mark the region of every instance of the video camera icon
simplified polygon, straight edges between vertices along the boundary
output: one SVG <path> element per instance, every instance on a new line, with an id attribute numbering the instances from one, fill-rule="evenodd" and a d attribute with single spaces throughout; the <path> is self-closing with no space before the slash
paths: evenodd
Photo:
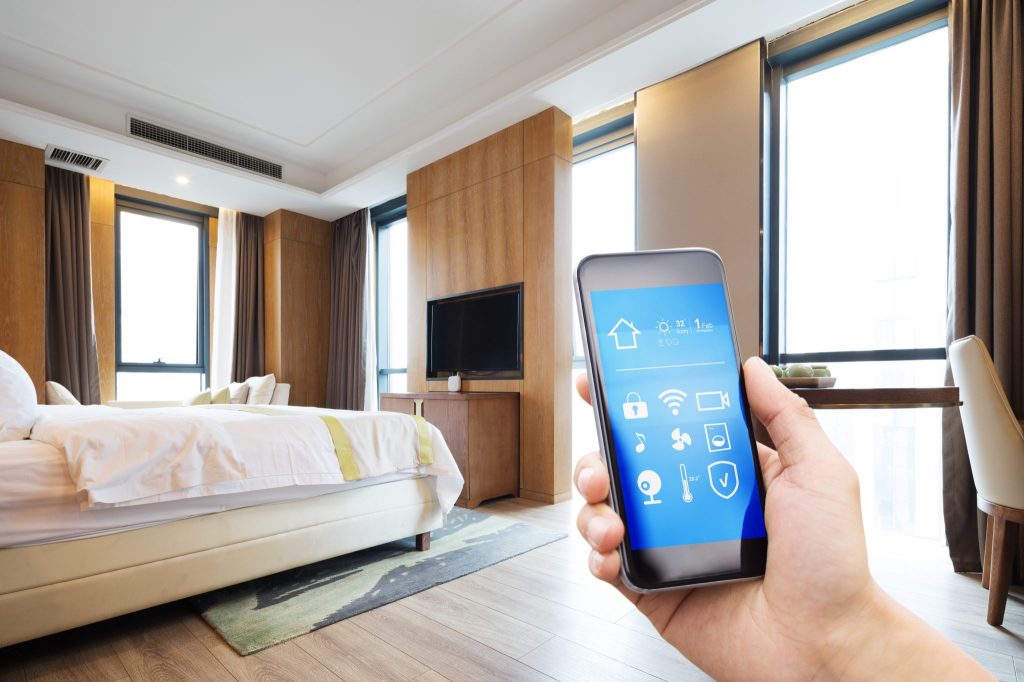
<path id="1" fill-rule="evenodd" d="M 698 411 L 714 411 L 723 410 L 731 406 L 729 394 L 725 391 L 709 391 L 705 392 L 697 392 L 696 397 L 697 407 Z"/>

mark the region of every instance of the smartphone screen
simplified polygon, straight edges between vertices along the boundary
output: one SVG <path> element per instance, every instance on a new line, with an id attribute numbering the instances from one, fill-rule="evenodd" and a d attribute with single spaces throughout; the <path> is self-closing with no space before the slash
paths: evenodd
<path id="1" fill-rule="evenodd" d="M 600 382 L 599 419 L 616 490 L 616 506 L 627 527 L 623 566 L 631 572 L 629 583 L 649 589 L 762 575 L 766 541 L 762 484 L 741 377 L 723 269 L 714 253 L 685 251 L 650 254 L 657 257 L 644 266 L 644 254 L 632 254 L 617 262 L 621 268 L 643 267 L 645 286 L 620 286 L 618 275 L 605 282 L 600 276 L 586 278 L 585 304 L 593 378 Z M 670 268 L 661 279 L 653 269 L 659 266 Z M 682 278 L 672 268 L 692 274 Z"/>

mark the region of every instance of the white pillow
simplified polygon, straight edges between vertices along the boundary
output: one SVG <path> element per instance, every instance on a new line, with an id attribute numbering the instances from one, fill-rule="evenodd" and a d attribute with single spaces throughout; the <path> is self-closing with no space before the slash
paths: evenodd
<path id="1" fill-rule="evenodd" d="M 17 361 L 5 352 L 0 351 L 0 442 L 27 439 L 37 418 L 37 404 L 35 387 L 29 375 Z"/>
<path id="2" fill-rule="evenodd" d="M 194 406 L 207 405 L 211 404 L 212 398 L 212 389 L 207 389 L 183 401 L 181 406 Z"/>
<path id="3" fill-rule="evenodd" d="M 241 383 L 233 382 L 229 385 L 230 399 L 231 404 L 246 404 L 250 392 L 249 385 L 244 382 Z"/>
<path id="4" fill-rule="evenodd" d="M 276 377 L 272 374 L 261 377 L 252 377 L 246 380 L 249 390 L 247 404 L 254 405 L 270 405 L 276 385 Z"/>
<path id="5" fill-rule="evenodd" d="M 82 405 L 79 401 L 68 389 L 58 382 L 48 380 L 45 384 L 45 397 L 47 405 Z"/>

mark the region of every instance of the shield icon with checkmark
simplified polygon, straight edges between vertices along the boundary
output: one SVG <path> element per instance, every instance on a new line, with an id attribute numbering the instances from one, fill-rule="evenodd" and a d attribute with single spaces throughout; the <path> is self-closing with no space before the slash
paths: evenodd
<path id="1" fill-rule="evenodd" d="M 709 480 L 711 488 L 715 494 L 724 499 L 729 499 L 734 496 L 738 489 L 738 471 L 735 463 L 730 461 L 721 460 L 712 463 L 708 467 Z"/>

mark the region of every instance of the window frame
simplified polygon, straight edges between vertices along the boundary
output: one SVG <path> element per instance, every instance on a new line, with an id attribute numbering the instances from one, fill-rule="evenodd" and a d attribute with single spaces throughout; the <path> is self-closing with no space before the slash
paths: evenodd
<path id="1" fill-rule="evenodd" d="M 115 194 L 114 256 L 115 302 L 115 380 L 118 373 L 169 373 L 200 374 L 202 389 L 209 387 L 210 344 L 209 329 L 209 217 L 201 213 L 123 195 Z M 183 223 L 195 226 L 198 230 L 197 260 L 197 315 L 196 364 L 124 362 L 122 358 L 121 283 L 121 215 L 123 210 L 135 213 Z"/>
<path id="2" fill-rule="evenodd" d="M 381 394 L 390 392 L 390 376 L 401 374 L 408 374 L 408 367 L 390 367 L 389 347 L 390 335 L 389 324 L 390 300 L 389 275 L 390 263 L 386 257 L 390 252 L 388 247 L 389 237 L 388 230 L 394 224 L 407 219 L 407 197 L 403 195 L 370 209 L 370 218 L 373 231 L 376 262 L 374 290 L 376 312 L 377 372 L 378 401 Z"/>
<path id="3" fill-rule="evenodd" d="M 768 219 L 762 249 L 764 281 L 762 286 L 764 318 L 762 341 L 765 360 L 772 364 L 827 362 L 901 361 L 946 359 L 946 348 L 895 348 L 817 352 L 785 352 L 785 331 L 781 321 L 785 318 L 785 229 L 786 223 L 785 186 L 785 167 L 786 84 L 792 81 L 908 40 L 948 25 L 947 0 L 914 0 L 896 9 L 885 10 L 885 4 L 877 1 L 857 5 L 826 19 L 805 28 L 776 40 L 769 45 L 764 82 L 767 101 L 767 142 L 765 153 L 769 171 L 766 178 Z"/>

